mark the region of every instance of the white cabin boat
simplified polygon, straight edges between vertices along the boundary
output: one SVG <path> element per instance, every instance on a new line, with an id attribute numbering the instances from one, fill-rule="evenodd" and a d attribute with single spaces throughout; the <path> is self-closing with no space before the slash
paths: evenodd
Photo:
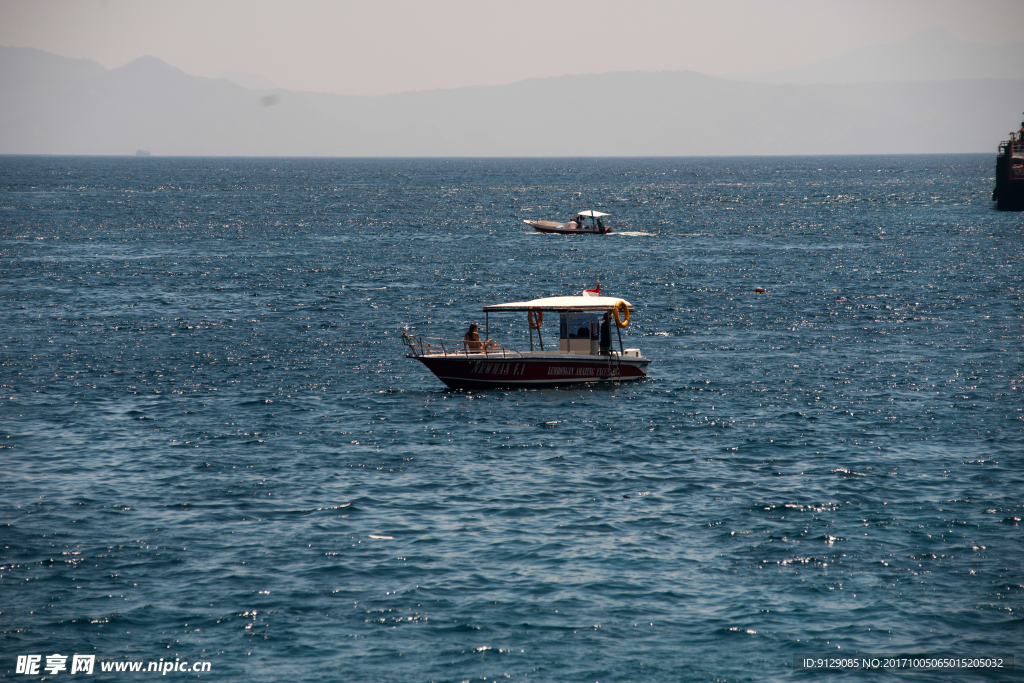
<path id="1" fill-rule="evenodd" d="M 650 361 L 635 348 L 623 348 L 622 331 L 628 324 L 633 307 L 629 302 L 617 297 L 587 296 L 566 296 L 484 306 L 485 331 L 489 333 L 489 315 L 496 313 L 525 313 L 530 335 L 530 350 L 510 350 L 486 334 L 481 341 L 422 337 L 403 333 L 403 342 L 408 348 L 406 356 L 420 361 L 451 389 L 527 388 L 548 387 L 585 383 L 630 381 L 645 378 Z M 551 340 L 546 346 L 542 335 L 545 312 L 557 314 L 559 326 L 557 348 Z M 602 327 L 607 312 L 607 323 L 603 336 L 607 345 L 602 346 Z"/>
<path id="2" fill-rule="evenodd" d="M 600 219 L 610 214 L 587 210 L 576 214 L 573 219 L 564 223 L 549 221 L 536 221 L 524 220 L 524 222 L 538 231 L 546 233 L 571 234 L 609 234 L 613 229 Z"/>

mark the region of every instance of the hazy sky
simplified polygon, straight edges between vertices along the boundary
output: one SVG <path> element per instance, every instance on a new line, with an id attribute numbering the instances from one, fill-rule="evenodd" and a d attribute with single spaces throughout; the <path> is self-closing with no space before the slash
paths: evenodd
<path id="1" fill-rule="evenodd" d="M 508 83 L 532 77 L 639 70 L 650 71 L 688 69 L 719 76 L 738 77 L 811 63 L 869 44 L 894 42 L 931 28 L 941 28 L 960 40 L 993 43 L 1023 42 L 1024 0 L 675 0 L 372 0 L 368 1 L 262 0 L 0 0 L 0 45 L 33 47 L 66 56 L 90 58 L 111 69 L 148 53 L 193 75 L 215 77 L 226 71 L 255 73 L 286 89 L 368 95 L 414 90 Z"/>

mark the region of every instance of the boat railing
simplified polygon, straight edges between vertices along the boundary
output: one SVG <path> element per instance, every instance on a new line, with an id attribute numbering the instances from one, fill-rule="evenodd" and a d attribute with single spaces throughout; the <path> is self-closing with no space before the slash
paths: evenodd
<path id="1" fill-rule="evenodd" d="M 498 342 L 468 342 L 462 339 L 448 339 L 433 337 L 413 336 L 403 331 L 402 341 L 410 350 L 409 355 L 413 357 L 436 355 L 440 355 L 444 357 L 475 358 L 521 358 L 522 354 L 516 350 L 507 349 Z M 470 348 L 470 344 L 481 344 L 482 348 Z"/>

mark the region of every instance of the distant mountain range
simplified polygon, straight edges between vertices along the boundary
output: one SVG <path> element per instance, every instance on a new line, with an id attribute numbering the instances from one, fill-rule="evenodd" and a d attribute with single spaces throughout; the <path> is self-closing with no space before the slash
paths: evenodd
<path id="1" fill-rule="evenodd" d="M 531 79 L 507 85 L 470 87 L 366 97 L 246 88 L 228 80 L 194 77 L 149 56 L 109 71 L 93 61 L 70 59 L 28 48 L 0 47 L 0 154 L 132 154 L 141 149 L 156 155 L 412 156 L 616 156 L 919 153 L 991 152 L 1018 122 L 1024 103 L 1024 47 L 957 43 L 933 31 L 892 46 L 877 46 L 803 68 L 759 76 L 754 82 L 720 79 L 689 71 L 616 73 Z M 953 57 L 935 66 L 934 52 L 948 45 Z"/>

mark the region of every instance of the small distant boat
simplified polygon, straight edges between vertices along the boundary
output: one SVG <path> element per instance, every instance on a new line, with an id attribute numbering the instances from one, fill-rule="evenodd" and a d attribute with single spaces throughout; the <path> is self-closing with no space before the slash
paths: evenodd
<path id="1" fill-rule="evenodd" d="M 629 323 L 631 304 L 621 298 L 600 296 L 595 290 L 587 290 L 589 295 L 546 298 L 485 306 L 485 337 L 481 340 L 427 338 L 403 333 L 403 343 L 408 347 L 407 358 L 418 360 L 451 389 L 537 388 L 589 383 L 617 382 L 644 379 L 650 361 L 636 348 L 623 348 L 622 331 Z M 512 350 L 489 338 L 489 314 L 524 312 L 530 333 L 530 350 Z M 545 347 L 541 332 L 545 312 L 558 315 L 558 345 Z M 618 339 L 617 350 L 611 336 L 613 325 Z"/>
<path id="2" fill-rule="evenodd" d="M 546 233 L 571 234 L 609 234 L 613 229 L 600 219 L 610 214 L 588 210 L 579 212 L 573 219 L 564 223 L 549 221 L 536 221 L 524 220 L 524 222 L 538 231 Z"/>

